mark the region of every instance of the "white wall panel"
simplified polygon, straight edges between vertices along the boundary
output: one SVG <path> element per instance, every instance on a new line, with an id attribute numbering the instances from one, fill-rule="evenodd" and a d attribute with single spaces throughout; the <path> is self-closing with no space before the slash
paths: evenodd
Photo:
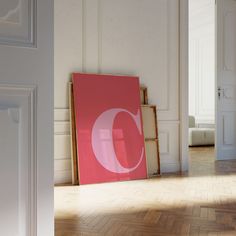
<path id="1" fill-rule="evenodd" d="M 86 1 L 85 29 L 89 28 L 89 33 L 86 29 L 86 50 L 89 45 L 93 48 L 93 52 L 86 53 L 85 58 L 85 70 L 102 73 L 126 74 L 133 75 L 139 75 L 142 83 L 148 87 L 150 103 L 157 104 L 159 111 L 159 120 L 174 119 L 178 119 L 178 92 L 176 90 L 178 87 L 178 1 L 154 0 L 122 0 L 118 1 L 114 0 L 109 0 L 91 1 Z M 95 12 L 94 8 L 98 9 Z M 90 14 L 93 17 L 89 18 Z"/>
<path id="2" fill-rule="evenodd" d="M 159 142 L 160 148 L 160 153 L 161 171 L 164 172 L 176 172 L 180 170 L 180 166 L 179 147 L 180 143 L 179 142 L 179 122 L 160 121 L 162 122 L 159 122 L 159 134 L 160 144 Z"/>
<path id="3" fill-rule="evenodd" d="M 70 147 L 71 149 L 70 142 L 70 136 L 68 135 L 64 135 L 60 134 L 62 135 L 56 135 L 54 141 L 54 148 L 55 146 L 54 157 L 56 159 L 70 159 Z"/>
<path id="4" fill-rule="evenodd" d="M 161 164 L 161 168 L 162 172 L 175 172 L 179 171 L 180 166 L 179 159 L 179 121 L 158 121 L 159 135 L 160 156 Z M 71 156 L 70 155 L 70 137 L 68 129 L 68 122 L 61 122 L 57 121 L 55 124 L 54 148 L 55 150 L 54 152 L 55 166 L 62 165 L 57 162 L 64 161 L 70 161 Z M 71 174 L 71 168 L 72 167 L 68 168 L 68 163 L 61 166 L 63 167 L 59 170 L 55 167 L 55 183 L 67 183 L 71 181 L 71 179 L 69 176 L 69 171 Z"/>
<path id="5" fill-rule="evenodd" d="M 62 171 L 55 171 L 54 174 L 54 184 L 67 184 L 72 182 L 72 175 L 71 170 L 66 170 Z"/>
<path id="6" fill-rule="evenodd" d="M 169 144 L 170 140 L 169 138 L 170 132 L 165 130 L 161 130 L 163 131 L 159 131 L 159 135 L 160 143 L 159 142 L 160 148 L 160 153 L 163 154 L 168 154 L 169 152 Z"/>
<path id="7" fill-rule="evenodd" d="M 63 121 L 61 122 L 55 122 L 54 127 L 54 134 L 57 135 L 65 135 L 70 134 L 70 122 L 68 121 Z"/>
<path id="8" fill-rule="evenodd" d="M 54 183 L 57 184 L 66 183 L 70 183 L 72 180 L 71 162 L 71 158 L 70 129 L 70 124 L 68 120 L 67 121 L 68 115 L 68 109 L 60 109 L 57 111 L 59 112 L 55 111 L 55 120 L 56 120 L 54 124 Z"/>
<path id="9" fill-rule="evenodd" d="M 69 121 L 69 109 L 67 108 L 56 108 L 58 109 L 54 109 L 54 120 L 57 122 Z"/>
<path id="10" fill-rule="evenodd" d="M 55 9 L 55 13 L 54 17 L 55 21 L 55 42 L 54 65 L 55 69 L 54 84 L 55 89 L 54 100 L 55 105 L 54 116 L 55 123 L 54 126 L 54 166 L 55 164 L 54 173 L 54 183 L 67 183 L 71 181 L 71 169 L 68 169 L 68 160 L 69 162 L 71 157 L 70 154 L 69 118 L 68 103 L 68 83 L 71 78 L 71 73 L 75 71 L 81 71 L 83 66 L 83 27 L 83 0 L 54 0 Z M 63 161 L 67 163 L 66 165 L 61 164 Z M 58 170 L 57 166 L 61 166 L 60 170 Z"/>
<path id="11" fill-rule="evenodd" d="M 168 146 L 169 150 L 162 153 L 163 159 L 162 163 L 164 171 L 177 171 L 179 167 L 179 142 L 177 138 L 179 135 L 179 76 L 179 55 L 178 51 L 179 41 L 179 0 L 173 0 L 169 1 L 163 0 L 87 0 L 82 1 L 72 0 L 56 0 L 55 5 L 56 9 L 55 20 L 55 119 L 55 149 L 58 149 L 55 155 L 55 159 L 68 158 L 70 154 L 64 155 L 68 145 L 66 136 L 62 131 L 69 119 L 67 111 L 68 107 L 67 89 L 70 73 L 74 71 L 79 71 L 97 73 L 106 73 L 136 75 L 140 76 L 141 83 L 147 86 L 149 102 L 154 105 L 157 105 L 158 115 L 158 120 L 162 122 L 169 121 L 168 125 L 164 125 L 164 130 L 167 130 L 169 139 L 161 136 L 163 145 L 162 150 L 167 150 L 166 146 Z M 58 179 L 68 179 L 68 170 L 62 170 L 66 172 L 60 172 L 65 178 L 56 173 Z"/>
<path id="12" fill-rule="evenodd" d="M 72 179 L 71 161 L 70 159 L 64 159 L 60 160 L 55 160 L 54 163 L 54 183 L 57 184 L 67 183 L 71 183 Z"/>
<path id="13" fill-rule="evenodd" d="M 82 71 L 82 57 L 83 53 L 82 44 L 83 40 L 82 39 L 83 35 L 82 16 L 83 15 L 82 10 L 82 0 L 55 0 L 55 15 L 54 17 L 55 21 L 55 25 L 54 29 L 55 33 L 55 51 L 54 55 L 55 79 L 54 81 L 55 91 L 54 99 L 56 108 L 68 108 L 68 83 L 70 80 L 71 73 L 75 71 Z"/>
<path id="14" fill-rule="evenodd" d="M 54 169 L 56 171 L 71 170 L 71 163 L 69 158 L 69 160 L 65 159 L 66 160 L 59 160 L 55 162 Z"/>

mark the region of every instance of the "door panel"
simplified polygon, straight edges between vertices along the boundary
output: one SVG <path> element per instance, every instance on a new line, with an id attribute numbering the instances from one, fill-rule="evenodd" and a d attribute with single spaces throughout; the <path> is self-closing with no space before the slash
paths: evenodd
<path id="1" fill-rule="evenodd" d="M 0 147 L 1 153 L 4 157 L 4 161 L 3 159 L 0 166 L 1 179 L 0 177 L 0 186 L 5 188 L 1 190 L 0 213 L 1 229 L 1 233 L 6 236 L 17 235 L 22 235 L 22 231 L 25 232 L 25 224 L 21 229 L 18 227 L 8 227 L 12 224 L 16 226 L 20 226 L 19 206 L 18 202 L 20 198 L 17 183 L 17 177 L 19 173 L 16 163 L 18 163 L 18 148 L 19 150 L 18 142 L 19 126 L 18 122 L 13 119 L 10 109 L 0 109 L 0 133 L 6 133 L 6 136 L 1 135 L 0 140 Z M 11 143 L 11 148 L 8 148 L 9 143 Z M 6 186 L 5 182 L 8 182 L 8 186 Z M 15 111 L 19 113 L 19 110 Z M 20 213 L 24 213 L 21 210 Z M 8 207 L 12 207 L 9 209 Z"/>
<path id="2" fill-rule="evenodd" d="M 37 171 L 36 167 L 35 142 L 35 133 L 33 130 L 35 126 L 35 113 L 33 108 L 35 103 L 35 87 L 27 87 L 0 86 L 0 135 L 0 140 L 1 160 L 0 171 L 1 175 L 0 182 L 1 193 L 0 210 L 0 217 L 1 227 L 0 231 L 2 235 L 10 236 L 14 235 L 18 236 L 27 236 L 36 235 L 36 208 L 37 210 L 35 193 L 37 190 L 36 179 Z"/>
<path id="3" fill-rule="evenodd" d="M 54 234 L 53 193 L 53 0 L 0 0 L 0 7 L 0 119 L 0 187 L 1 191 L 0 216 L 0 235 L 13 236 L 42 236 Z"/>
<path id="4" fill-rule="evenodd" d="M 236 27 L 235 29 L 236 21 L 236 0 L 217 0 L 217 70 L 217 108 L 216 106 L 217 114 L 217 136 L 216 134 L 217 158 L 219 160 L 232 159 L 236 159 L 236 52 Z"/>
<path id="5" fill-rule="evenodd" d="M 1 44 L 13 45 L 32 46 L 35 44 L 35 40 L 36 26 L 35 28 L 36 20 L 36 0 L 1 0 L 0 6 L 0 40 Z"/>
<path id="6" fill-rule="evenodd" d="M 226 112 L 224 113 L 223 114 L 223 143 L 225 146 L 228 145 L 234 145 L 236 144 L 235 139 L 235 132 L 236 116 L 235 112 Z"/>

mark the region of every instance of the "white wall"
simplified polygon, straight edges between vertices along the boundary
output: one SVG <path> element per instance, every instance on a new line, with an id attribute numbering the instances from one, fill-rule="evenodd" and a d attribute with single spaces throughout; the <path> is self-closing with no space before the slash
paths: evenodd
<path id="1" fill-rule="evenodd" d="M 70 79 L 70 72 L 79 71 L 97 73 L 111 73 L 118 74 L 139 75 L 142 83 L 148 87 L 150 103 L 157 105 L 158 109 L 161 162 L 162 172 L 178 171 L 180 169 L 179 156 L 179 73 L 178 59 L 179 35 L 178 29 L 179 11 L 178 0 L 96 0 L 55 0 L 55 183 L 67 182 L 71 180 L 69 129 L 68 101 L 67 84 Z"/>
<path id="2" fill-rule="evenodd" d="M 190 0 L 189 3 L 189 114 L 195 116 L 197 123 L 202 124 L 206 123 L 213 124 L 215 123 L 215 53 L 215 18 L 215 0 Z"/>

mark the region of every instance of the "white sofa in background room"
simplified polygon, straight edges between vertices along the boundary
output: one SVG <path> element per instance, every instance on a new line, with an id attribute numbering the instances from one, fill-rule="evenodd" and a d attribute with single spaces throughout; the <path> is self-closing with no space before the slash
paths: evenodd
<path id="1" fill-rule="evenodd" d="M 213 128 L 200 128 L 196 127 L 195 119 L 193 116 L 189 116 L 189 146 L 199 146 L 210 145 L 214 145 L 215 141 L 215 129 Z"/>

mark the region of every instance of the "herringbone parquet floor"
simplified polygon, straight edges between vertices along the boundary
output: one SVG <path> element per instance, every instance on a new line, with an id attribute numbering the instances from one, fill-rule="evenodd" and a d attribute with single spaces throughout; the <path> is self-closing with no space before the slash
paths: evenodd
<path id="1" fill-rule="evenodd" d="M 190 171 L 188 175 L 166 175 L 159 178 L 137 181 L 111 183 L 82 186 L 64 186 L 55 188 L 55 230 L 56 236 L 114 236 L 141 236 L 194 235 L 204 235 L 213 236 L 217 235 L 232 236 L 236 236 L 236 161 L 230 161 L 214 162 L 213 156 L 214 148 L 195 148 L 190 150 L 191 161 L 190 166 Z"/>

